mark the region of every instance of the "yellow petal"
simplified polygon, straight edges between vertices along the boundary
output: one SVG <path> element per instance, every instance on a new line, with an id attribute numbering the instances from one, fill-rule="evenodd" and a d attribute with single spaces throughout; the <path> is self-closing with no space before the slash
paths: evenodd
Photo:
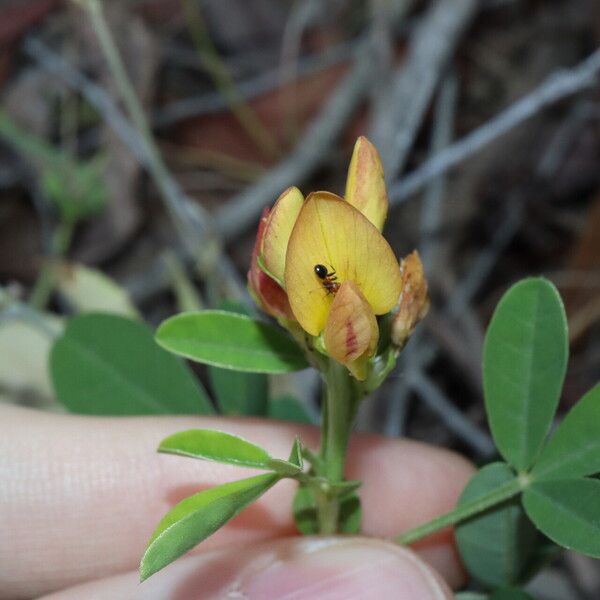
<path id="1" fill-rule="evenodd" d="M 260 258 L 261 264 L 269 274 L 283 286 L 285 259 L 289 238 L 305 198 L 297 187 L 290 187 L 282 193 L 276 202 L 267 219 L 261 245 Z"/>
<path id="2" fill-rule="evenodd" d="M 398 262 L 392 250 L 377 228 L 356 209 L 336 195 L 326 192 L 316 192 L 309 195 L 302 208 L 289 240 L 285 270 L 285 286 L 293 313 L 303 328 L 312 335 L 319 335 L 323 330 L 335 295 L 326 289 L 323 281 L 315 273 L 315 265 L 324 265 L 330 273 L 335 271 L 336 283 L 351 281 L 355 283 L 376 315 L 387 313 L 395 305 L 401 290 L 401 278 Z"/>
<path id="3" fill-rule="evenodd" d="M 377 345 L 379 334 L 377 322 L 372 310 L 367 301 L 354 282 L 346 281 L 340 287 L 334 298 L 324 332 L 324 343 L 328 354 L 342 364 L 349 365 L 362 357 L 367 358 L 373 354 Z M 366 360 L 361 361 L 366 367 Z M 358 375 L 362 375 L 362 370 Z"/>
<path id="4" fill-rule="evenodd" d="M 388 208 L 388 199 L 383 168 L 379 154 L 374 145 L 366 138 L 362 136 L 357 139 L 348 171 L 345 195 L 345 199 L 362 213 L 381 231 L 386 220 Z"/>

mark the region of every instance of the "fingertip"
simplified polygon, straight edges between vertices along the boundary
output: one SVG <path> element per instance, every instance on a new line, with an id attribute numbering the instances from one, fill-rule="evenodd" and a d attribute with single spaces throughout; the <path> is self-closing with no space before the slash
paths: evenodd
<path id="1" fill-rule="evenodd" d="M 137 575 L 132 573 L 93 582 L 54 594 L 45 600 L 74 600 L 78 598 L 105 600 L 120 598 L 151 600 L 184 600 L 201 597 L 207 600 L 234 597 L 256 600 L 288 599 L 301 600 L 319 598 L 338 599 L 355 598 L 368 599 L 393 598 L 397 600 L 446 600 L 452 598 L 450 590 L 440 575 L 410 550 L 385 541 L 354 537 L 330 537 L 326 538 L 290 538 L 257 545 L 251 548 L 226 551 L 222 550 L 178 560 L 141 584 L 137 584 Z"/>
<path id="2" fill-rule="evenodd" d="M 278 560 L 254 573 L 247 576 L 240 582 L 239 591 L 243 597 L 252 600 L 269 600 L 273 598 L 293 598 L 297 600 L 311 600 L 315 598 L 394 598 L 398 600 L 444 600 L 452 597 L 450 590 L 441 577 L 429 566 L 410 550 L 385 541 L 365 538 L 337 538 L 327 545 L 318 546 L 314 549 L 301 544 L 305 548 L 292 554 L 285 560 Z"/>

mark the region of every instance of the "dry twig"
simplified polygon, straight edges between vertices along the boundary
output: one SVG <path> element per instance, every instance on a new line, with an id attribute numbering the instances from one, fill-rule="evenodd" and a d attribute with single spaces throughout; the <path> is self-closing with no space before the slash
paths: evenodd
<path id="1" fill-rule="evenodd" d="M 371 138 L 380 151 L 384 165 L 387 180 L 391 181 L 402 171 L 409 153 L 436 88 L 463 32 L 471 21 L 478 7 L 478 0 L 438 0 L 423 19 L 410 43 L 406 59 L 392 80 L 387 92 L 379 96 L 371 127 Z"/>
<path id="2" fill-rule="evenodd" d="M 257 73 L 254 77 L 237 83 L 237 88 L 246 100 L 252 99 L 293 81 L 295 76 L 302 78 L 327 69 L 351 59 L 357 43 L 357 39 L 334 46 L 320 53 L 302 58 L 293 73 L 285 72 L 283 76 L 279 67 Z M 227 109 L 227 102 L 219 91 L 214 91 L 173 101 L 158 109 L 153 118 L 153 124 L 155 128 L 159 128 L 169 126 L 181 120 Z"/>
<path id="3" fill-rule="evenodd" d="M 409 383 L 429 407 L 443 418 L 445 424 L 463 440 L 469 444 L 481 456 L 492 456 L 495 450 L 494 444 L 489 436 L 482 431 L 462 414 L 431 379 L 425 377 L 419 372 L 415 372 L 410 377 Z"/>
<path id="4" fill-rule="evenodd" d="M 438 251 L 439 243 L 435 237 L 442 221 L 444 196 L 446 191 L 446 177 L 440 177 L 432 181 L 428 187 L 421 210 L 420 221 L 420 229 L 421 241 L 419 250 L 424 266 L 429 278 L 435 278 L 434 273 L 441 268 L 438 263 L 440 256 Z M 434 122 L 431 138 L 431 154 L 433 155 L 449 145 L 452 140 L 458 92 L 458 82 L 455 74 L 451 71 L 443 82 L 435 105 Z M 403 435 L 406 425 L 406 419 L 413 388 L 409 377 L 398 379 L 386 405 L 385 432 L 389 435 Z M 431 362 L 435 353 L 431 344 L 424 343 L 422 327 L 412 337 L 410 350 L 400 356 L 400 367 L 403 373 L 416 374 L 421 377 L 428 377 L 422 366 Z M 437 412 L 444 418 L 443 405 Z M 429 401 L 435 403 L 437 396 Z"/>
<path id="5" fill-rule="evenodd" d="M 420 329 L 411 341 L 410 353 L 400 362 L 406 371 L 406 377 L 399 380 L 392 393 L 392 402 L 386 424 L 386 434 L 400 434 L 405 425 L 403 416 L 405 412 L 410 392 L 414 389 L 455 434 L 459 435 L 462 440 L 483 456 L 487 455 L 491 442 L 488 437 L 469 421 L 467 417 L 457 410 L 447 398 L 441 389 L 434 385 L 424 373 L 428 365 L 433 361 L 439 350 L 435 342 L 423 343 Z M 468 308 L 472 298 L 489 275 L 501 254 L 517 232 L 522 221 L 523 211 L 518 209 L 519 205 L 515 203 L 516 207 L 509 207 L 504 220 L 488 246 L 478 255 L 463 282 L 457 287 L 444 308 L 443 314 L 449 318 L 461 321 L 465 330 L 473 329 L 473 325 L 470 321 Z M 463 359 L 455 353 L 452 358 L 459 360 Z"/>
<path id="6" fill-rule="evenodd" d="M 600 49 L 596 51 L 574 68 L 555 72 L 537 88 L 489 121 L 427 161 L 420 167 L 391 186 L 389 193 L 391 206 L 397 205 L 423 189 L 428 182 L 457 165 L 512 129 L 535 115 L 548 106 L 594 85 L 596 77 L 600 71 Z"/>
<path id="7" fill-rule="evenodd" d="M 165 166 L 156 173 L 154 160 L 146 139 L 128 120 L 114 101 L 106 91 L 81 73 L 40 40 L 29 38 L 24 43 L 25 52 L 40 66 L 57 77 L 68 86 L 82 94 L 101 115 L 132 153 L 154 178 L 171 215 L 175 222 L 182 241 L 193 261 L 204 265 L 203 272 L 219 258 L 218 274 L 224 279 L 231 294 L 238 297 L 245 297 L 245 291 L 233 266 L 227 257 L 218 255 L 214 245 L 206 247 L 202 245 L 208 233 L 214 239 L 214 227 L 206 214 L 184 194 L 179 185 Z"/>

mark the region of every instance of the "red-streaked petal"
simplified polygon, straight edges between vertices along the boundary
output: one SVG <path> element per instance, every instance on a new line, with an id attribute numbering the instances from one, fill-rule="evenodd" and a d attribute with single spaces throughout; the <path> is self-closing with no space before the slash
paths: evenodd
<path id="1" fill-rule="evenodd" d="M 303 328 L 312 335 L 319 335 L 325 326 L 333 298 L 324 285 L 324 281 L 315 275 L 315 265 L 324 265 L 330 273 L 335 271 L 336 282 L 341 284 L 346 281 L 354 282 L 376 315 L 388 313 L 395 305 L 401 292 L 400 269 L 396 258 L 388 243 L 374 225 L 356 209 L 347 202 L 335 195 L 327 192 L 316 192 L 309 195 L 301 210 L 289 240 L 285 271 L 285 286 L 293 313 Z"/>
<path id="2" fill-rule="evenodd" d="M 327 353 L 340 363 L 350 365 L 362 357 L 371 357 L 377 346 L 379 332 L 376 319 L 369 304 L 354 282 L 346 281 L 341 285 L 334 298 L 324 332 L 324 342 Z"/>

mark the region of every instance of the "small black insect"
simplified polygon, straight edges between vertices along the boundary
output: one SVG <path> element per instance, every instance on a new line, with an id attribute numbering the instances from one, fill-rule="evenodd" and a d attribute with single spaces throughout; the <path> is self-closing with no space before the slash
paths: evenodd
<path id="1" fill-rule="evenodd" d="M 321 281 L 328 294 L 335 294 L 338 290 L 340 286 L 340 282 L 337 282 L 336 270 L 332 268 L 332 270 L 330 273 L 325 265 L 318 264 L 314 266 L 314 271 L 317 276 Z"/>

